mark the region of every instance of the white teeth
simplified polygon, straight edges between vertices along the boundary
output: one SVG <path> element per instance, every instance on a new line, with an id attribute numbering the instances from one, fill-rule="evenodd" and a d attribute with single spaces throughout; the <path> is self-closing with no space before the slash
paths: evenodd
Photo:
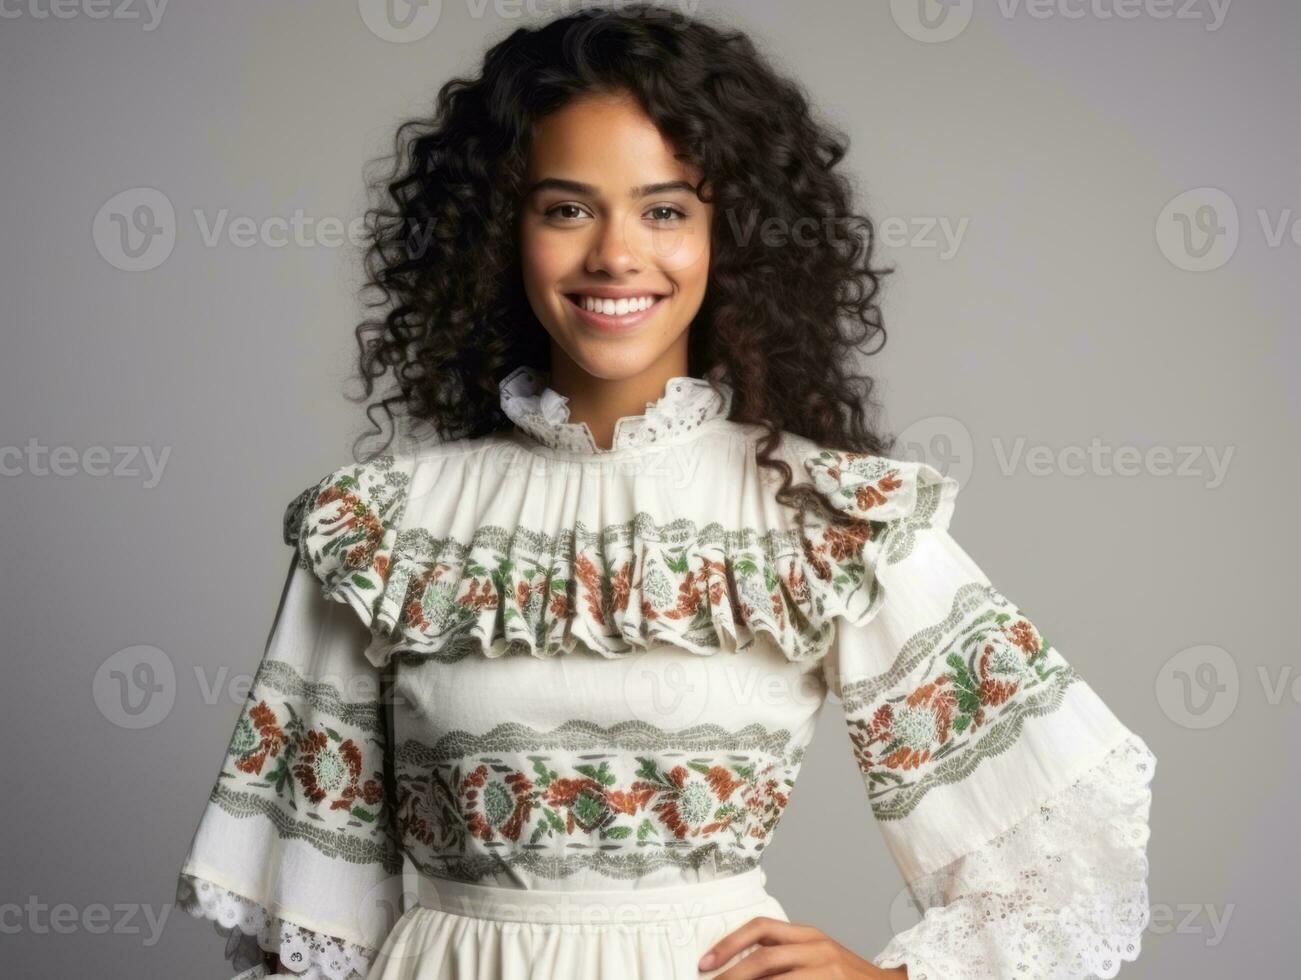
<path id="1" fill-rule="evenodd" d="M 656 297 L 647 295 L 642 297 L 613 299 L 584 296 L 580 297 L 582 306 L 585 310 L 606 315 L 621 316 L 631 312 L 639 312 L 649 307 L 656 301 Z"/>

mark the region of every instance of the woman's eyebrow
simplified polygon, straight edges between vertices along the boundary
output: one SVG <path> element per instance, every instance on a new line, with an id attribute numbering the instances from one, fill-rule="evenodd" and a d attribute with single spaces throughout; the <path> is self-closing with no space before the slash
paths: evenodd
<path id="1" fill-rule="evenodd" d="M 527 189 L 526 196 L 530 196 L 543 190 L 552 189 L 592 196 L 598 196 L 599 192 L 595 186 L 582 182 L 559 178 L 550 177 L 540 179 Z M 676 180 L 631 187 L 628 194 L 631 199 L 678 190 L 695 193 L 695 186 L 684 180 Z"/>

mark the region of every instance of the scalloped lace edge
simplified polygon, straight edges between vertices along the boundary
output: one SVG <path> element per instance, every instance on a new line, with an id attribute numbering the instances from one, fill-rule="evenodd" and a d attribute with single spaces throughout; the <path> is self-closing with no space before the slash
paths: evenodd
<path id="1" fill-rule="evenodd" d="M 1141 935 L 1151 922 L 1147 880 L 1151 784 L 1157 760 L 1141 738 L 1131 733 L 1077 780 L 985 846 L 909 884 L 910 893 L 924 911 L 921 921 L 893 937 L 872 963 L 882 968 L 907 966 L 909 980 L 953 980 L 997 976 L 1077 980 L 1088 977 L 1115 978 L 1122 963 L 1136 960 L 1141 950 Z"/>
<path id="2" fill-rule="evenodd" d="M 212 921 L 227 938 L 226 957 L 237 970 L 244 970 L 235 980 L 251 980 L 269 975 L 262 967 L 264 953 L 277 954 L 283 970 L 305 980 L 363 980 L 379 951 L 336 937 L 319 933 L 273 914 L 261 904 L 193 873 L 182 873 L 178 905 L 193 917 Z"/>

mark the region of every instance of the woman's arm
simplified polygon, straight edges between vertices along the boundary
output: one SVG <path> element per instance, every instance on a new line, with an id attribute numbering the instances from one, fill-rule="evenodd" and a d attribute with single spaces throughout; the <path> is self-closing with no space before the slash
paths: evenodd
<path id="1" fill-rule="evenodd" d="M 826 450 L 805 462 L 816 482 L 860 522 L 853 534 L 831 531 L 809 538 L 806 549 L 830 581 L 847 589 L 832 645 L 819 667 L 830 692 L 838 698 L 873 817 L 923 918 L 891 938 L 868 972 L 860 961 L 811 926 L 754 920 L 723 941 L 732 953 L 742 945 L 764 944 L 717 980 L 744 980 L 764 966 L 810 965 L 818 977 L 846 968 L 851 976 L 906 976 L 911 980 L 989 980 L 1018 976 L 1074 978 L 1115 976 L 1123 962 L 1135 960 L 1149 919 L 1146 846 L 1155 756 L 1139 736 L 1128 729 L 1028 616 L 997 589 L 948 531 L 958 484 L 924 464 Z M 1109 614 L 1105 602 L 1093 601 L 1098 616 Z"/>

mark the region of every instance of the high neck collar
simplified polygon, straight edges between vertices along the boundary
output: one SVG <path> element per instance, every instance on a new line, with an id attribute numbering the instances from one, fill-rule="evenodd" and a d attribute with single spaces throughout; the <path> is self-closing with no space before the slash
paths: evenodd
<path id="1" fill-rule="evenodd" d="M 709 371 L 706 378 L 675 376 L 666 381 L 664 393 L 656 400 L 647 403 L 645 414 L 623 416 L 616 421 L 612 446 L 608 449 L 599 448 L 587 422 L 569 422 L 568 398 L 550 387 L 548 374 L 527 365 L 521 365 L 499 382 L 501 408 L 517 427 L 538 442 L 553 449 L 597 455 L 663 441 L 693 429 L 715 418 L 726 418 L 730 411 L 733 389 L 726 379 L 725 365 L 720 364 Z M 715 391 L 709 379 L 713 379 L 720 390 Z"/>

